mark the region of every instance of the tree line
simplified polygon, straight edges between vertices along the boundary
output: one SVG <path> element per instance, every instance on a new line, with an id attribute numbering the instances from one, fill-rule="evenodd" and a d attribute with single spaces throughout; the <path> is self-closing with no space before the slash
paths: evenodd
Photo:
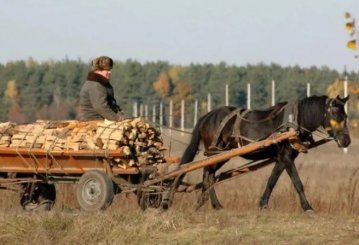
<path id="1" fill-rule="evenodd" d="M 229 104 L 237 106 L 246 106 L 247 83 L 251 83 L 251 108 L 261 109 L 271 106 L 271 83 L 273 79 L 276 83 L 276 102 L 303 99 L 306 95 L 306 84 L 311 83 L 311 94 L 321 95 L 336 92 L 341 93 L 339 83 L 344 79 L 344 75 L 335 70 L 324 67 L 316 67 L 302 68 L 298 66 L 292 66 L 284 67 L 277 64 L 248 64 L 244 66 L 229 65 L 224 62 L 216 64 L 201 64 L 175 65 L 162 61 L 141 63 L 135 60 L 127 60 L 125 61 L 115 61 L 111 79 L 117 101 L 125 112 L 131 115 L 134 102 L 145 104 L 150 106 L 173 101 L 175 117 L 180 114 L 180 101 L 185 100 L 188 108 L 192 108 L 195 100 L 199 101 L 199 113 L 204 114 L 207 109 L 207 97 L 210 92 L 212 109 L 225 104 L 225 84 L 229 85 Z M 79 111 L 79 92 L 90 68 L 89 64 L 81 60 L 69 60 L 38 62 L 30 57 L 29 60 L 9 62 L 0 65 L 0 95 L 2 99 L 2 105 L 0 109 L 0 121 L 12 121 L 20 123 L 32 122 L 38 119 L 54 120 L 77 119 Z M 353 72 L 347 75 L 352 84 L 359 80 L 359 73 Z M 355 118 L 359 117 L 356 104 L 350 108 L 350 115 Z M 354 100 L 358 100 L 355 88 L 349 91 L 354 94 Z"/>

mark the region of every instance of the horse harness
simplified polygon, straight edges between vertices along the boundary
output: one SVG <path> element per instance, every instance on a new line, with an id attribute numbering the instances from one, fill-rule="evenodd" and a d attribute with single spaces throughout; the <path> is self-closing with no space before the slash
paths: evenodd
<path id="1" fill-rule="evenodd" d="M 235 117 L 235 120 L 232 131 L 232 137 L 235 138 L 235 143 L 236 141 L 239 147 L 243 145 L 243 140 L 246 140 L 250 142 L 255 142 L 256 140 L 246 137 L 242 135 L 240 129 L 240 125 L 242 121 L 255 122 L 255 123 L 264 122 L 272 119 L 279 115 L 284 110 L 283 121 L 280 127 L 274 131 L 282 130 L 286 130 L 289 128 L 293 128 L 294 130 L 298 130 L 298 102 L 289 102 L 284 105 L 278 109 L 272 112 L 265 118 L 260 120 L 254 121 L 250 121 L 244 117 L 253 110 L 251 110 L 244 108 L 238 108 L 234 110 L 225 117 L 224 117 L 214 135 L 212 142 L 207 151 L 205 155 L 211 155 L 216 151 L 220 151 L 225 150 L 227 146 L 222 149 L 217 146 L 218 141 L 221 134 L 223 130 L 227 124 L 231 119 Z"/>

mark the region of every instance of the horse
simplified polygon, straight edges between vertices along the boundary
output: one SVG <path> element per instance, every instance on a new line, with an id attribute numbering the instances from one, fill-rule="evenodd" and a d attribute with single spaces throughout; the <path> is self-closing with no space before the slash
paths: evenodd
<path id="1" fill-rule="evenodd" d="M 211 155 L 249 144 L 253 141 L 264 139 L 279 131 L 296 130 L 298 139 L 302 142 L 315 143 L 311 133 L 322 127 L 329 136 L 334 139 L 340 148 L 346 148 L 351 142 L 347 122 L 347 115 L 345 111 L 345 104 L 350 97 L 340 98 L 341 97 L 331 98 L 324 96 L 313 96 L 294 102 L 282 102 L 263 110 L 250 110 L 229 106 L 220 107 L 209 112 L 200 118 L 193 129 L 191 141 L 185 150 L 180 161 L 180 165 L 193 161 L 201 142 L 204 146 L 206 156 Z M 286 170 L 299 196 L 301 206 L 304 211 L 313 211 L 304 193 L 303 185 L 294 162 L 300 152 L 295 148 L 289 139 L 241 156 L 243 158 L 256 161 L 270 159 L 274 161 L 274 166 L 259 203 L 261 209 L 267 208 L 270 196 L 282 172 Z M 217 209 L 223 208 L 217 197 L 215 190 L 212 186 L 215 182 L 215 172 L 224 165 L 228 160 L 203 168 L 203 177 L 202 192 L 194 208 L 199 209 L 210 197 L 212 208 Z"/>

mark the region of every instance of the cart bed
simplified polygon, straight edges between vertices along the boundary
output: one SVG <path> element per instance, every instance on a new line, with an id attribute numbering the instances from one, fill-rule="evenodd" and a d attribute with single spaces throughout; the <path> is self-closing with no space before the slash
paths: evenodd
<path id="1" fill-rule="evenodd" d="M 111 162 L 112 157 L 123 157 L 124 155 L 121 149 L 117 150 L 81 150 L 75 151 L 71 150 L 55 151 L 48 151 L 44 149 L 13 148 L 5 147 L 0 147 L 0 172 L 9 173 L 37 173 L 60 174 L 82 174 L 91 170 L 102 170 L 106 169 L 104 162 L 104 160 L 110 160 Z M 118 167 L 115 163 L 112 169 L 114 175 L 123 174 L 138 174 L 139 172 L 138 167 L 133 167 L 125 169 Z"/>

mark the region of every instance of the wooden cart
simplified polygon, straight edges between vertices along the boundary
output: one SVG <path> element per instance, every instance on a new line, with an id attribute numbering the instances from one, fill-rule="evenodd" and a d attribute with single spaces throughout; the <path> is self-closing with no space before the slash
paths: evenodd
<path id="1" fill-rule="evenodd" d="M 285 132 L 262 141 L 252 143 L 246 146 L 228 151 L 200 160 L 185 164 L 172 171 L 165 173 L 160 173 L 157 167 L 146 165 L 124 169 L 120 167 L 114 159 L 125 156 L 121 149 L 117 150 L 107 150 L 49 151 L 42 149 L 12 148 L 0 148 L 0 188 L 20 191 L 20 203 L 24 209 L 42 208 L 51 209 L 56 198 L 55 183 L 77 183 L 76 197 L 82 209 L 89 211 L 104 209 L 110 205 L 115 194 L 133 192 L 137 194 L 139 206 L 143 209 L 149 207 L 166 209 L 171 205 L 179 177 L 183 174 L 233 158 L 279 142 L 293 136 L 296 132 Z M 226 172 L 226 178 L 256 170 L 270 163 L 272 161 L 266 161 L 240 167 Z M 196 188 L 192 185 L 187 191 Z"/>

